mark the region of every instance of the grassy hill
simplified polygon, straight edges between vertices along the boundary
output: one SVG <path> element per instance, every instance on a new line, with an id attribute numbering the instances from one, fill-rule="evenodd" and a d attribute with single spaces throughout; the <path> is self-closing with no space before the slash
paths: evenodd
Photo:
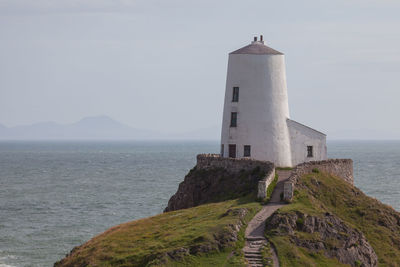
<path id="1" fill-rule="evenodd" d="M 244 243 L 244 227 L 240 227 L 248 222 L 262 206 L 258 203 L 248 197 L 223 202 L 203 205 L 197 207 L 170 212 L 151 217 L 119 225 L 112 228 L 73 250 L 68 257 L 55 264 L 55 266 L 191 266 L 244 266 L 244 260 L 241 249 Z"/>
<path id="2" fill-rule="evenodd" d="M 365 195 L 358 189 L 338 178 L 315 171 L 300 178 L 297 184 L 293 201 L 276 212 L 267 221 L 266 236 L 277 250 L 280 266 L 400 266 L 400 214 L 387 205 Z M 54 265 L 56 266 L 237 266 L 246 266 L 242 250 L 246 225 L 261 208 L 261 204 L 255 201 L 255 192 L 242 197 L 169 212 L 116 226 L 90 240 L 86 243 L 73 249 L 69 255 Z M 215 175 L 215 171 L 210 171 L 208 175 Z M 252 177 L 253 172 L 249 172 L 248 177 Z M 224 176 L 219 175 L 221 182 Z"/>
<path id="3" fill-rule="evenodd" d="M 400 214 L 389 206 L 383 204 L 377 200 L 367 196 L 363 192 L 340 179 L 315 170 L 315 172 L 304 176 L 300 179 L 296 188 L 294 200 L 291 204 L 282 208 L 275 214 L 268 219 L 266 236 L 274 243 L 277 250 L 281 266 L 341 266 L 343 262 L 339 263 L 338 259 L 347 259 L 347 263 L 353 266 L 360 266 L 362 261 L 350 258 L 356 251 L 367 260 L 368 256 L 368 242 L 376 253 L 378 266 L 400 266 Z"/>

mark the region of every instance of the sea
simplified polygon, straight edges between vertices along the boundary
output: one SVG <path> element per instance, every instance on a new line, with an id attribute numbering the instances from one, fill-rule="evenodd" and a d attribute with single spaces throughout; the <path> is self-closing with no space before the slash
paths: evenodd
<path id="1" fill-rule="evenodd" d="M 112 226 L 137 219 L 155 215 L 163 211 L 170 196 L 176 192 L 179 184 L 187 173 L 195 164 L 197 153 L 218 153 L 220 144 L 215 141 L 168 141 L 124 142 L 120 141 L 92 142 L 75 141 L 63 142 L 45 142 L 0 142 L 0 267 L 23 266 L 53 266 L 54 262 L 61 259 L 74 247 L 79 245 Z M 328 146 L 328 157 L 333 158 L 350 158 L 354 160 L 355 185 L 367 194 L 400 211 L 400 141 L 329 141 Z"/>

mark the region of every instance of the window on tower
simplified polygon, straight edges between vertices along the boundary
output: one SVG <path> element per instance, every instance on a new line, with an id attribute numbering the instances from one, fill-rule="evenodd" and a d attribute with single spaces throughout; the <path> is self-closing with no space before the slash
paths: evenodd
<path id="1" fill-rule="evenodd" d="M 237 127 L 237 112 L 231 112 L 231 122 L 230 127 Z"/>
<path id="2" fill-rule="evenodd" d="M 239 100 L 239 87 L 233 87 L 233 91 L 232 102 L 238 102 Z"/>
<path id="3" fill-rule="evenodd" d="M 307 157 L 313 157 L 313 146 L 307 146 Z"/>
<path id="4" fill-rule="evenodd" d="M 244 145 L 244 152 L 243 156 L 246 157 L 250 157 L 251 155 L 251 146 L 249 145 Z"/>

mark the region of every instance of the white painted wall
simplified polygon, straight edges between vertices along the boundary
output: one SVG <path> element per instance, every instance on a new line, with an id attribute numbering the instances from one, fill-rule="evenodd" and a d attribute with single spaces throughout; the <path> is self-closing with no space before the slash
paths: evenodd
<path id="1" fill-rule="evenodd" d="M 325 160 L 327 155 L 326 146 L 326 135 L 289 119 L 289 111 L 284 56 L 276 51 L 269 53 L 269 49 L 260 42 L 253 42 L 257 47 L 251 46 L 252 50 L 244 48 L 247 54 L 231 53 L 229 56 L 221 136 L 221 142 L 224 146 L 223 157 L 229 157 L 229 144 L 236 144 L 236 157 L 240 158 L 244 156 L 244 145 L 251 145 L 251 158 L 259 160 L 269 161 L 280 167 L 291 167 L 303 162 L 315 160 Z M 233 87 L 239 87 L 239 102 L 232 102 Z M 230 127 L 231 112 L 237 112 L 237 127 Z M 307 157 L 307 146 L 313 146 L 313 157 Z"/>
<path id="2" fill-rule="evenodd" d="M 297 122 L 289 119 L 288 118 L 287 123 L 289 130 L 291 146 L 292 161 L 292 165 L 294 166 L 300 163 L 311 161 L 322 160 L 326 160 L 327 158 L 326 135 L 308 127 Z M 307 146 L 313 146 L 313 157 L 307 157 Z"/>
<path id="3" fill-rule="evenodd" d="M 229 56 L 225 98 L 221 139 L 221 144 L 224 144 L 224 156 L 227 157 L 229 152 L 229 144 L 236 144 L 237 152 L 237 157 L 243 157 L 243 145 L 251 145 L 251 158 L 273 162 L 278 166 L 292 166 L 289 132 L 286 122 L 289 114 L 284 55 L 256 54 L 230 54 Z M 231 112 L 238 112 L 237 128 L 230 127 Z M 232 102 L 233 87 L 239 87 L 239 102 Z"/>

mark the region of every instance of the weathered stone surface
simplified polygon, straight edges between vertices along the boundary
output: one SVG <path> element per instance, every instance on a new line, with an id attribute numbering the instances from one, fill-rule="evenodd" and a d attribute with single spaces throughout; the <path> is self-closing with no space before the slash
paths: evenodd
<path id="1" fill-rule="evenodd" d="M 323 172 L 328 173 L 344 180 L 352 185 L 354 184 L 353 171 L 353 161 L 350 159 L 327 159 L 329 160 L 317 161 L 313 161 L 304 163 L 297 165 L 293 171 L 300 177 L 306 174 L 311 173 L 314 169 L 318 169 L 318 170 Z"/>
<path id="2" fill-rule="evenodd" d="M 265 170 L 269 170 L 274 168 L 273 163 L 265 161 L 254 160 L 249 158 L 226 158 L 222 157 L 218 154 L 198 154 L 197 157 L 197 166 L 196 164 L 197 169 L 205 170 L 209 169 L 222 168 L 232 173 L 236 173 L 242 171 L 242 170 L 247 171 L 252 170 L 257 167 L 259 167 Z"/>
<path id="3" fill-rule="evenodd" d="M 293 169 L 289 180 L 285 183 L 284 188 L 284 200 L 290 202 L 293 196 L 293 192 L 295 188 L 296 183 L 298 182 L 299 178 L 306 174 L 312 173 L 314 169 L 316 170 L 327 173 L 342 179 L 352 185 L 354 184 L 353 171 L 353 161 L 350 159 L 328 159 L 330 160 L 316 161 L 312 161 L 304 163 L 298 165 Z"/>
<path id="4" fill-rule="evenodd" d="M 274 213 L 267 222 L 267 230 L 273 230 L 279 235 L 289 235 L 291 242 L 298 246 L 304 247 L 312 251 L 323 252 L 327 257 L 336 258 L 342 263 L 354 266 L 357 261 L 364 266 L 378 266 L 378 259 L 376 254 L 372 247 L 368 242 L 362 232 L 349 226 L 337 217 L 327 212 L 323 217 L 312 216 L 298 212 L 295 213 Z M 296 234 L 296 232 L 301 232 L 313 234 L 313 238 L 307 239 Z"/>
<path id="5" fill-rule="evenodd" d="M 165 212 L 198 206 L 202 204 L 236 198 L 252 193 L 257 194 L 259 182 L 270 177 L 274 170 L 274 165 L 269 162 L 257 161 L 245 159 L 235 159 L 223 158 L 213 155 L 198 155 L 197 160 L 197 164 L 186 176 L 183 182 L 179 186 L 178 191 L 170 199 Z"/>

